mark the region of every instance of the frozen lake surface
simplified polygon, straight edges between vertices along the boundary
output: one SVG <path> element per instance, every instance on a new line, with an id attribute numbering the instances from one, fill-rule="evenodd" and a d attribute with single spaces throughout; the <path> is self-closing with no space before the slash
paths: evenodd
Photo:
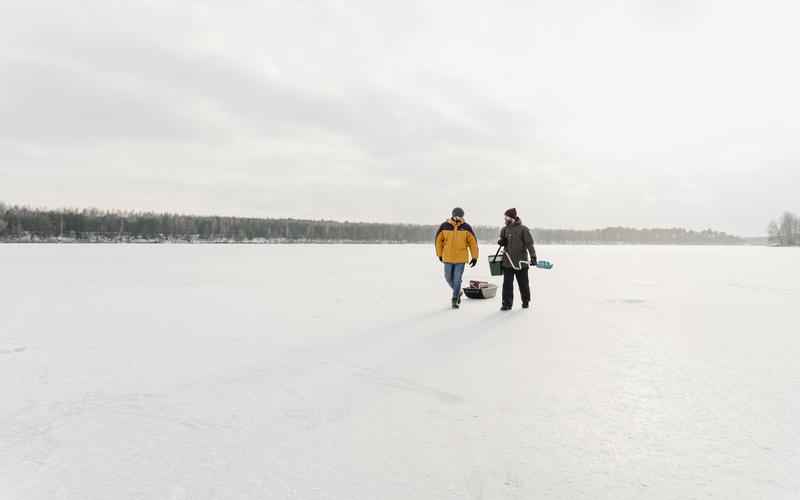
<path id="1" fill-rule="evenodd" d="M 755 247 L 594 247 L 538 246 L 539 257 L 555 262 L 553 271 L 532 271 L 535 309 L 501 313 L 499 300 L 465 301 L 460 311 L 449 310 L 449 295 L 431 246 L 224 246 L 0 245 L 0 498 L 10 500 L 383 499 L 688 499 L 692 498 L 797 499 L 800 492 L 800 251 Z M 485 245 L 480 267 L 466 272 L 465 279 L 488 278 Z"/>

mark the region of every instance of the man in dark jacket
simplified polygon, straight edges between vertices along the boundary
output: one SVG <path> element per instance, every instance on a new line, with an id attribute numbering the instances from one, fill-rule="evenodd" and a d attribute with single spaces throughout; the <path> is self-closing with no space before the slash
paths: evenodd
<path id="1" fill-rule="evenodd" d="M 512 309 L 513 299 L 513 284 L 515 276 L 519 287 L 523 308 L 528 308 L 531 300 L 531 295 L 529 281 L 529 266 L 537 266 L 537 260 L 533 238 L 528 227 L 522 224 L 515 208 L 511 208 L 505 212 L 505 226 L 501 231 L 498 244 L 505 247 L 505 255 L 502 264 L 504 274 L 501 310 L 506 311 Z"/>

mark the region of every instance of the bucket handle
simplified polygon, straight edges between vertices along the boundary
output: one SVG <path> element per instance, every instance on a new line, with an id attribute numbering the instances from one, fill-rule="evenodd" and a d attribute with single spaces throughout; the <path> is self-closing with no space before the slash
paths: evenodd
<path id="1" fill-rule="evenodd" d="M 503 245 L 499 245 L 498 249 L 492 261 L 494 262 L 499 254 L 500 251 L 503 247 Z"/>

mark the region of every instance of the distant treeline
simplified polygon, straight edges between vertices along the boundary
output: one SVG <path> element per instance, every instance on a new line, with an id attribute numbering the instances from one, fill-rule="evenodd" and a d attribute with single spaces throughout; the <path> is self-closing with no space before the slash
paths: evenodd
<path id="1" fill-rule="evenodd" d="M 768 240 L 771 245 L 782 246 L 800 246 L 800 218 L 796 215 L 790 212 L 785 212 L 779 220 L 770 222 L 768 229 Z"/>
<path id="2" fill-rule="evenodd" d="M 143 212 L 105 211 L 94 209 L 72 210 L 46 210 L 0 204 L 0 240 L 46 242 L 68 241 L 87 242 L 167 242 L 172 241 L 205 242 L 372 242 L 405 243 L 432 242 L 438 225 L 425 225 L 343 222 L 320 220 L 273 219 L 163 214 Z M 727 234 L 710 230 L 692 231 L 678 228 L 670 229 L 637 229 L 618 227 L 593 230 L 571 230 L 535 229 L 534 233 L 537 243 L 576 243 L 580 244 L 603 243 L 663 244 L 741 244 L 744 240 Z M 495 241 L 499 232 L 498 227 L 475 227 L 478 238 L 483 241 Z"/>
<path id="3" fill-rule="evenodd" d="M 709 229 L 701 231 L 696 231 L 679 228 L 668 228 L 640 229 L 621 227 L 609 227 L 604 229 L 586 230 L 534 229 L 537 242 L 546 243 L 571 243 L 582 244 L 605 243 L 654 244 L 686 244 L 693 245 L 697 244 L 730 245 L 742 244 L 746 242 L 741 238 Z"/>

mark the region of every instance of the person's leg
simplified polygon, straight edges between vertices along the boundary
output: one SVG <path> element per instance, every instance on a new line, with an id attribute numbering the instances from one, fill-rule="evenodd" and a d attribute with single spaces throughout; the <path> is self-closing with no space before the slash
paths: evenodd
<path id="1" fill-rule="evenodd" d="M 452 289 L 452 280 L 453 268 L 453 264 L 445 263 L 444 264 L 444 277 L 449 287 Z"/>
<path id="2" fill-rule="evenodd" d="M 453 272 L 452 281 L 453 297 L 458 298 L 461 292 L 461 287 L 463 275 L 465 268 L 465 264 L 453 264 L 454 268 Z"/>
<path id="3" fill-rule="evenodd" d="M 524 307 L 530 303 L 531 297 L 529 278 L 529 269 L 527 266 L 523 266 L 523 268 L 516 273 L 517 281 L 519 288 L 522 302 Z"/>
<path id="4" fill-rule="evenodd" d="M 514 274 L 514 270 L 507 268 L 503 268 L 504 276 L 503 282 L 502 299 L 502 303 L 503 307 L 510 307 L 513 303 L 513 294 Z"/>

